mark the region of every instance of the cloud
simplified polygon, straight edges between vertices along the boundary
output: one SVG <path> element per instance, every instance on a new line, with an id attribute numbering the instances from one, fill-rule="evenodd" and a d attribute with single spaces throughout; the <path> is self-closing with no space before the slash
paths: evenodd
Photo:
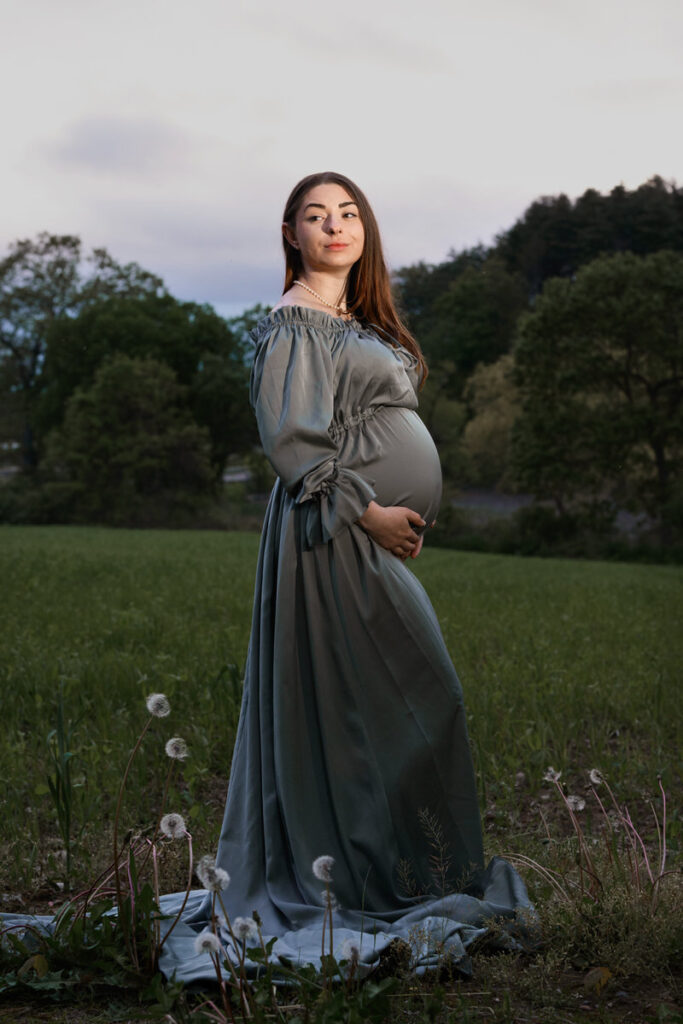
<path id="1" fill-rule="evenodd" d="M 627 79 L 615 79 L 604 81 L 595 81 L 575 89 L 575 95 L 585 101 L 602 103 L 610 107 L 632 111 L 634 105 L 662 111 L 662 107 L 676 107 L 678 110 L 683 99 L 683 76 L 669 76 L 667 77 L 635 77 Z"/>
<path id="2" fill-rule="evenodd" d="M 159 119 L 151 117 L 135 118 L 103 115 L 84 117 L 67 127 L 66 138 L 47 147 L 49 155 L 59 162 L 78 166 L 97 173 L 132 175 L 138 177 L 158 175 L 161 168 L 178 168 L 184 165 L 190 142 L 186 135 L 177 128 Z"/>
<path id="3" fill-rule="evenodd" d="M 283 15 L 281 6 L 274 6 L 265 20 L 261 13 L 245 12 L 243 20 L 264 37 L 269 35 L 278 39 L 287 38 L 289 46 L 324 64 L 361 65 L 393 68 L 403 74 L 420 71 L 432 73 L 453 71 L 453 63 L 449 54 L 439 47 L 437 32 L 433 37 L 437 44 L 432 46 L 428 29 L 434 19 L 425 18 L 424 13 L 418 20 L 420 31 L 416 33 L 405 17 L 398 21 L 387 18 L 380 24 L 370 20 L 370 10 L 353 19 L 341 38 L 329 19 L 319 17 L 315 19 L 300 17 L 293 21 L 289 10 Z M 359 13 L 364 5 L 358 2 Z"/>

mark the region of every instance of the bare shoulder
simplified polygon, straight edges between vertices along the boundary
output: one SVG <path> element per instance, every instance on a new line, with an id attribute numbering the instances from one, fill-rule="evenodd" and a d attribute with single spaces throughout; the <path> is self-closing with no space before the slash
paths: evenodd
<path id="1" fill-rule="evenodd" d="M 281 308 L 299 305 L 296 300 L 296 298 L 292 295 L 293 289 L 291 289 L 284 293 L 275 305 L 271 307 L 271 312 L 272 312 Z"/>

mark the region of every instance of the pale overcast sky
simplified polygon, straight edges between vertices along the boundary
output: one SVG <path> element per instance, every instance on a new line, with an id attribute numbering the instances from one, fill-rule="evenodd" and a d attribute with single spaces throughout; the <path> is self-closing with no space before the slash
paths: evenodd
<path id="1" fill-rule="evenodd" d="M 257 301 L 273 303 L 281 289 L 280 217 L 289 188 L 305 173 L 336 169 L 358 181 L 377 212 L 391 266 L 444 259 L 449 249 L 489 242 L 539 196 L 564 192 L 574 198 L 590 186 L 605 192 L 621 182 L 631 189 L 656 174 L 683 185 L 683 2 L 675 0 L 347 0 L 341 3 L 217 0 L 0 0 L 1 253 L 11 240 L 44 231 L 81 234 L 87 246 L 103 245 L 120 261 L 134 260 L 163 277 L 172 292 L 182 298 L 210 302 L 227 315 Z"/>

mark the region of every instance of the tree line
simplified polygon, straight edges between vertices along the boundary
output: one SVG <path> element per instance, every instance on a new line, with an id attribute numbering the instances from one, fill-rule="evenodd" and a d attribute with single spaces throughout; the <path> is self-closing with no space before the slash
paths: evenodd
<path id="1" fill-rule="evenodd" d="M 557 521 L 580 521 L 607 531 L 620 509 L 641 516 L 666 544 L 679 537 L 683 526 L 681 463 L 683 437 L 683 189 L 656 177 L 630 192 L 621 185 L 605 195 L 590 189 L 572 203 L 565 195 L 539 198 L 492 244 L 450 253 L 440 265 L 419 263 L 399 269 L 393 277 L 397 300 L 429 363 L 431 372 L 421 398 L 421 413 L 439 445 L 447 485 L 528 491 Z M 19 443 L 21 472 L 0 487 L 0 517 L 6 520 L 136 522 L 170 521 L 168 509 L 192 509 L 217 497 L 228 456 L 250 457 L 259 442 L 248 400 L 249 330 L 266 307 L 254 307 L 239 318 L 223 319 L 209 306 L 174 299 L 159 277 L 135 264 L 118 264 L 104 248 L 85 255 L 79 238 L 44 234 L 14 243 L 0 263 L 0 441 Z"/>
<path id="2" fill-rule="evenodd" d="M 620 185 L 605 196 L 591 189 L 572 203 L 565 195 L 540 198 L 491 246 L 452 252 L 442 264 L 408 266 L 396 274 L 397 293 L 412 331 L 419 337 L 431 368 L 421 405 L 441 452 L 448 479 L 464 485 L 531 492 L 538 504 L 530 516 L 538 528 L 538 508 L 546 508 L 551 532 L 560 524 L 609 533 L 619 511 L 628 511 L 662 542 L 670 545 L 683 532 L 683 189 L 656 177 L 631 192 Z"/>

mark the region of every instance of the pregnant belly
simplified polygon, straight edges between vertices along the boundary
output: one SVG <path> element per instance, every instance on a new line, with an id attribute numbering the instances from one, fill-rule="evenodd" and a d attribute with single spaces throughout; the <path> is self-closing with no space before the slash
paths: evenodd
<path id="1" fill-rule="evenodd" d="M 442 474 L 437 450 L 427 429 L 415 411 L 400 407 L 382 407 L 375 415 L 365 420 L 361 431 L 352 429 L 347 433 L 340 451 L 342 463 L 373 483 L 379 504 L 386 506 L 405 506 L 419 513 L 428 525 L 436 518 L 442 495 Z"/>

